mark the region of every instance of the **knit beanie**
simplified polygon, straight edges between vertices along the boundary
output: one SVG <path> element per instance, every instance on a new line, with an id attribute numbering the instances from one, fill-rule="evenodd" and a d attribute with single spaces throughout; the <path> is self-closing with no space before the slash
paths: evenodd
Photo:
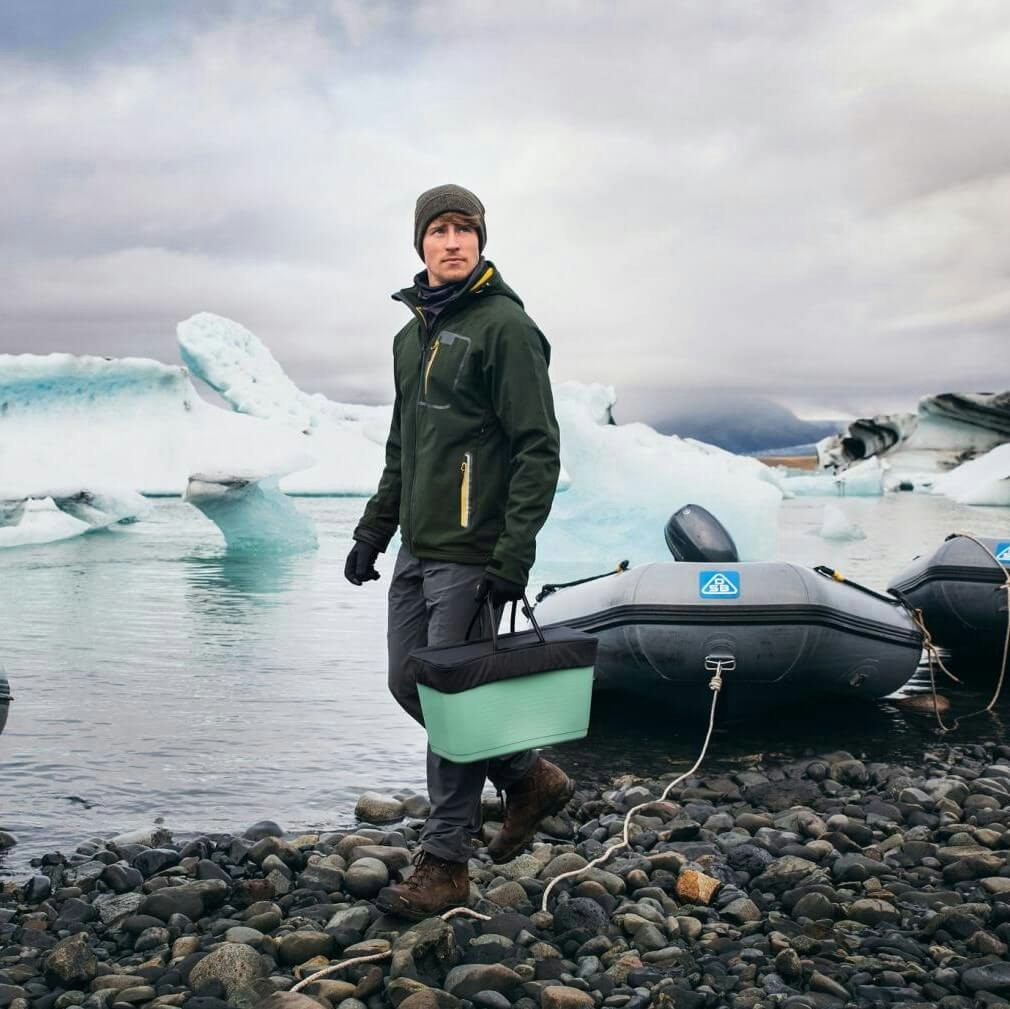
<path id="1" fill-rule="evenodd" d="M 427 190 L 418 197 L 415 212 L 415 248 L 423 260 L 422 240 L 426 230 L 431 221 L 442 214 L 453 211 L 479 217 L 478 234 L 479 250 L 483 251 L 487 239 L 484 206 L 474 193 L 458 185 L 446 184 Z"/>

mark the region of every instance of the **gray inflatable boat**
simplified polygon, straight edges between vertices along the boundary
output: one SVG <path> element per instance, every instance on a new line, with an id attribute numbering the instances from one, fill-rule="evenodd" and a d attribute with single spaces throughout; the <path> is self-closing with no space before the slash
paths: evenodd
<path id="1" fill-rule="evenodd" d="M 935 644 L 951 652 L 952 667 L 965 682 L 991 684 L 997 675 L 1007 632 L 1008 594 L 1004 587 L 1010 562 L 1010 535 L 1002 539 L 976 537 L 988 550 L 983 550 L 972 538 L 952 534 L 936 551 L 918 557 L 890 583 L 888 590 L 904 597 L 910 605 L 922 611 L 924 622 Z"/>
<path id="2" fill-rule="evenodd" d="M 815 571 L 789 563 L 680 562 L 647 564 L 553 592 L 542 599 L 535 611 L 542 626 L 559 623 L 589 632 L 599 638 L 595 686 L 626 690 L 706 710 L 710 702 L 709 681 L 717 665 L 722 664 L 724 687 L 719 704 L 739 716 L 760 707 L 806 701 L 815 697 L 865 699 L 882 697 L 898 689 L 914 674 L 920 657 L 923 637 L 902 605 L 831 576 L 826 570 Z"/>

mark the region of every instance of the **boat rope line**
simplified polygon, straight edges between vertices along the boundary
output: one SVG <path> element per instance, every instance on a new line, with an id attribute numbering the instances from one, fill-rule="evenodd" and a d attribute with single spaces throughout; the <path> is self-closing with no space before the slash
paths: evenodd
<path id="1" fill-rule="evenodd" d="M 393 951 L 391 949 L 380 953 L 357 956 L 347 960 L 334 964 L 315 972 L 292 986 L 288 991 L 297 992 L 313 982 L 333 974 L 346 968 L 364 963 L 381 961 L 392 957 Z M 467 907 L 457 907 L 449 910 L 439 916 L 443 922 L 454 916 L 463 915 L 484 921 L 490 921 L 492 916 L 483 914 Z"/>
<path id="2" fill-rule="evenodd" d="M 660 797 L 637 805 L 628 811 L 624 821 L 621 839 L 608 847 L 604 853 L 583 867 L 559 875 L 552 879 L 544 891 L 541 906 L 542 911 L 547 912 L 550 893 L 561 880 L 576 877 L 605 862 L 617 851 L 630 845 L 631 840 L 629 834 L 632 816 L 642 810 L 665 802 L 672 789 L 697 771 L 706 757 L 714 728 L 717 703 L 723 684 L 723 673 L 735 669 L 735 658 L 725 656 L 706 658 L 706 672 L 713 672 L 709 684 L 712 695 L 708 725 L 701 750 L 693 765 L 667 785 Z M 392 957 L 392 949 L 380 953 L 357 956 L 325 967 L 300 980 L 288 990 L 294 994 L 315 982 L 352 966 L 385 960 Z M 439 916 L 443 922 L 456 915 L 463 915 L 487 922 L 492 917 L 467 907 L 457 907 L 449 910 Z"/>
<path id="3" fill-rule="evenodd" d="M 629 560 L 623 560 L 612 570 L 603 573 L 564 583 L 558 583 L 544 584 L 535 598 L 535 602 L 538 603 L 548 596 L 559 590 L 587 583 L 627 571 L 629 567 Z"/>
<path id="4" fill-rule="evenodd" d="M 631 846 L 630 830 L 632 817 L 642 810 L 665 803 L 670 792 L 699 769 L 706 758 L 714 729 L 718 699 L 724 685 L 723 673 L 735 670 L 736 660 L 728 656 L 711 656 L 706 658 L 706 672 L 713 673 L 708 685 L 712 695 L 707 729 L 699 755 L 692 766 L 669 783 L 658 799 L 650 799 L 631 808 L 625 816 L 621 838 L 585 866 L 556 876 L 549 882 L 542 895 L 541 910 L 546 913 L 550 895 L 555 886 L 563 880 L 577 877 L 609 860 L 618 851 Z M 924 646 L 928 654 L 934 711 L 941 730 L 946 733 L 955 731 L 962 722 L 977 715 L 993 711 L 1002 691 L 1010 655 L 1010 574 L 987 546 L 969 534 L 951 534 L 962 536 L 977 544 L 994 561 L 1005 578 L 999 589 L 1008 593 L 1008 618 L 1000 671 L 993 697 L 985 708 L 957 718 L 952 726 L 946 726 L 939 712 L 935 685 L 934 662 L 954 681 L 961 683 L 946 667 L 923 620 L 922 611 L 911 606 L 901 593 L 893 593 L 898 602 L 907 610 L 923 635 Z M 294 993 L 302 990 L 311 983 L 350 967 L 392 958 L 392 949 L 381 953 L 358 956 L 326 967 L 301 980 L 288 990 Z M 544 586 L 536 601 L 558 589 L 599 579 L 627 570 L 628 562 L 624 560 L 614 571 L 562 585 Z M 467 907 L 456 907 L 439 916 L 443 922 L 454 916 L 463 915 L 487 922 L 491 917 Z M 873 595 L 881 594 L 851 581 L 826 567 L 821 573 Z"/>
<path id="5" fill-rule="evenodd" d="M 714 727 L 716 708 L 720 692 L 723 686 L 723 672 L 731 672 L 735 667 L 735 659 L 728 657 L 712 657 L 706 660 L 706 671 L 713 673 L 708 686 L 712 693 L 708 727 L 699 756 L 693 765 L 667 785 L 660 797 L 638 804 L 628 811 L 624 820 L 623 830 L 621 839 L 608 847 L 602 854 L 581 868 L 560 874 L 550 881 L 543 894 L 541 906 L 542 911 L 547 912 L 549 896 L 553 888 L 562 880 L 579 876 L 607 861 L 616 851 L 630 846 L 631 840 L 629 834 L 631 817 L 642 810 L 665 802 L 670 791 L 684 780 L 696 772 L 706 757 Z"/>
<path id="6" fill-rule="evenodd" d="M 955 731 L 962 722 L 981 714 L 992 713 L 1002 692 L 1010 654 L 1010 573 L 988 547 L 973 535 L 966 533 L 953 533 L 946 537 L 947 541 L 959 537 L 973 542 L 994 562 L 1003 581 L 999 585 L 999 579 L 974 577 L 974 581 L 992 582 L 996 587 L 996 591 L 1004 591 L 1008 594 L 1007 625 L 1000 668 L 992 698 L 985 707 L 956 718 L 953 725 L 947 726 L 939 711 L 935 672 L 936 666 L 957 684 L 963 683 L 945 665 L 931 634 L 926 626 L 922 610 L 914 606 L 903 591 L 891 588 L 890 593 L 902 604 L 922 633 L 924 649 L 927 655 L 934 715 L 941 732 L 945 734 Z"/>
<path id="7" fill-rule="evenodd" d="M 1007 660 L 1010 656 L 1010 573 L 986 544 L 969 532 L 952 532 L 946 539 L 950 539 L 957 535 L 970 540 L 983 550 L 996 566 L 1003 578 L 1003 583 L 995 591 L 1007 593 L 1007 628 L 1003 640 L 1003 658 L 1000 664 L 1000 671 L 992 699 L 985 707 L 954 719 L 954 723 L 948 729 L 944 724 L 936 705 L 936 687 L 933 681 L 932 651 L 929 658 L 929 672 L 930 684 L 933 689 L 933 710 L 943 732 L 952 732 L 964 721 L 977 715 L 991 714 L 1003 692 L 1003 686 L 1007 673 Z M 949 673 L 940 662 L 940 667 L 949 677 Z"/>

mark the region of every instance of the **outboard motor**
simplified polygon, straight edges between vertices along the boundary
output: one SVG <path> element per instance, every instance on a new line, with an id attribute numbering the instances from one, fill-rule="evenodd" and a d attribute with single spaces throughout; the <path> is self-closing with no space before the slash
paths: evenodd
<path id="1" fill-rule="evenodd" d="M 664 534 L 667 545 L 674 558 L 679 561 L 721 563 L 739 561 L 738 551 L 732 538 L 726 529 L 709 511 L 699 505 L 687 504 L 672 515 L 665 528 Z"/>
<path id="2" fill-rule="evenodd" d="M 2 733 L 6 723 L 8 715 L 10 701 L 12 700 L 8 680 L 0 667 L 0 733 Z"/>

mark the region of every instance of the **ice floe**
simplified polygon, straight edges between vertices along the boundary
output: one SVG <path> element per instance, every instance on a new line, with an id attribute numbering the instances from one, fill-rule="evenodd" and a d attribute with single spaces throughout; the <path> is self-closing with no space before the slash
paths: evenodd
<path id="1" fill-rule="evenodd" d="M 978 458 L 965 463 L 937 479 L 935 486 L 936 491 L 961 503 L 975 505 L 989 505 L 1010 506 L 1010 444 L 1003 444 Z"/>
<path id="2" fill-rule="evenodd" d="M 229 552 L 258 553 L 296 553 L 315 549 L 318 545 L 314 522 L 297 508 L 290 497 L 279 490 L 277 477 L 254 479 L 217 474 L 200 474 L 190 477 L 184 498 L 218 526 L 225 539 Z"/>
<path id="3" fill-rule="evenodd" d="M 845 512 L 837 505 L 828 504 L 825 508 L 819 535 L 824 539 L 836 541 L 852 541 L 865 539 L 866 535 L 859 524 L 849 519 Z"/>

